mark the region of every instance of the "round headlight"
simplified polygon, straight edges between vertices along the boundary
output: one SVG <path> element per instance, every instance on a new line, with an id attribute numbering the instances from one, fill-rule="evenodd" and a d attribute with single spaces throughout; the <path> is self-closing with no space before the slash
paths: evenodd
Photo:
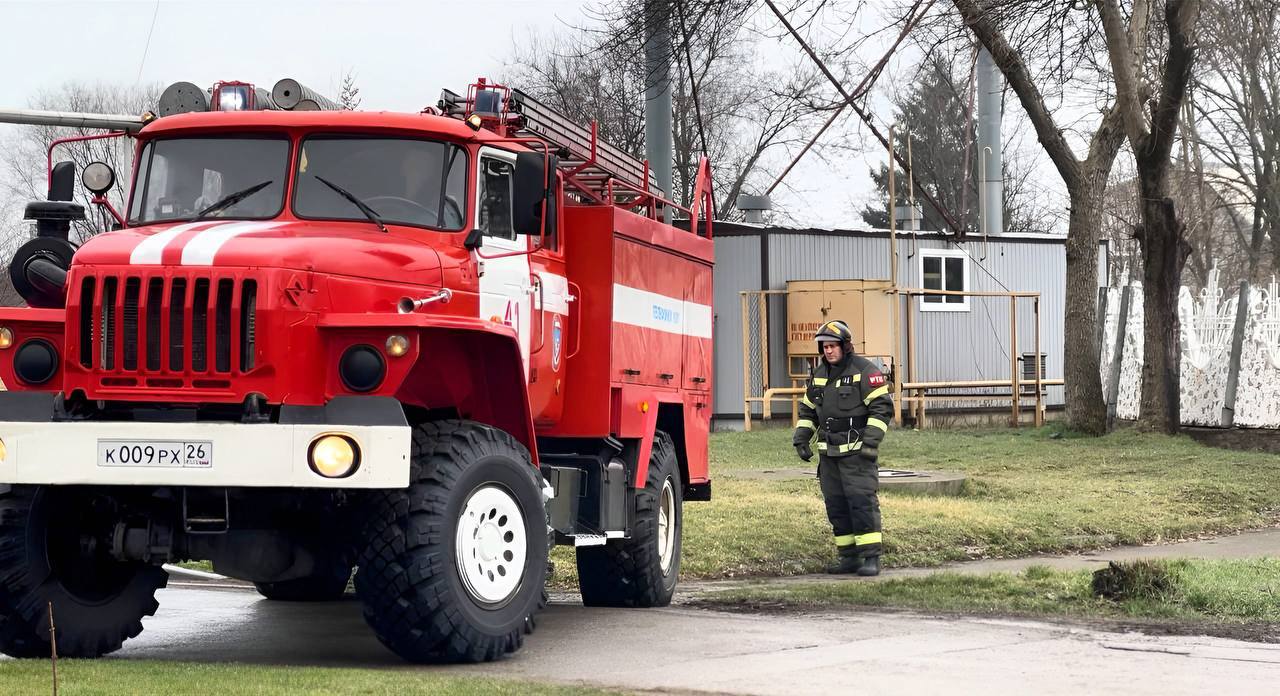
<path id="1" fill-rule="evenodd" d="M 348 437 L 330 434 L 322 436 L 312 442 L 308 454 L 309 464 L 316 473 L 328 478 L 341 478 L 351 475 L 359 467 L 359 447 Z"/>
<path id="2" fill-rule="evenodd" d="M 53 377 L 57 369 L 58 363 L 58 353 L 51 343 L 43 339 L 34 339 L 26 342 L 19 347 L 14 358 L 14 370 L 19 379 L 28 384 L 35 385 L 43 384 Z"/>
<path id="3" fill-rule="evenodd" d="M 388 354 L 393 357 L 401 357 L 407 354 L 411 345 L 409 339 L 405 336 L 396 334 L 389 336 L 386 342 L 386 350 Z"/>
<path id="4" fill-rule="evenodd" d="M 362 344 L 349 347 L 344 352 L 340 360 L 339 369 L 340 378 L 347 389 L 356 392 L 366 392 L 376 389 L 381 383 L 385 374 L 385 362 L 380 352 L 371 346 Z"/>
<path id="5" fill-rule="evenodd" d="M 115 174 L 110 166 L 102 162 L 93 162 L 86 166 L 82 173 L 81 180 L 87 190 L 100 195 L 109 190 L 114 185 Z"/>

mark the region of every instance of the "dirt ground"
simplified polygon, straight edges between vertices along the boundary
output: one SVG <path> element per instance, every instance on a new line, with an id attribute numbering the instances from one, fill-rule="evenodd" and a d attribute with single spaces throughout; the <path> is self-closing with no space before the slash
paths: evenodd
<path id="1" fill-rule="evenodd" d="M 1246 451 L 1255 451 L 1280 454 L 1280 431 L 1267 429 L 1183 427 L 1183 431 L 1194 439 L 1206 445 L 1219 448 Z"/>

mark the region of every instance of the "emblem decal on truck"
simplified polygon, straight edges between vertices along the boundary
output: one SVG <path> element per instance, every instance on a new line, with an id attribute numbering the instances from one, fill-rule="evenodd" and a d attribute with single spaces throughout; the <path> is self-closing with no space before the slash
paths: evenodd
<path id="1" fill-rule="evenodd" d="M 562 327 L 560 315 L 554 314 L 552 320 L 552 367 L 553 371 L 558 371 L 561 363 L 562 348 Z"/>

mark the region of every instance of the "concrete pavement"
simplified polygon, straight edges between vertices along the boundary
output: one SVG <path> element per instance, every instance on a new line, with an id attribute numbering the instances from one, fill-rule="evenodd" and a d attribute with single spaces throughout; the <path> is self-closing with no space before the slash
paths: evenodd
<path id="1" fill-rule="evenodd" d="M 554 601 L 540 617 L 538 630 L 516 655 L 497 663 L 476 666 L 420 667 L 406 665 L 379 644 L 364 625 L 357 601 L 310 604 L 269 602 L 250 590 L 176 581 L 159 593 L 160 613 L 144 621 L 145 631 L 111 659 L 154 659 L 271 664 L 383 667 L 413 670 L 428 669 L 641 690 L 749 694 L 920 693 L 1096 693 L 1117 688 L 1128 694 L 1202 694 L 1207 690 L 1244 694 L 1274 694 L 1280 669 L 1280 646 L 1201 637 L 1145 636 L 1029 621 L 931 617 L 922 615 L 849 611 L 790 615 L 747 615 L 678 607 L 650 610 L 591 609 L 569 601 Z"/>
<path id="2" fill-rule="evenodd" d="M 1121 690 L 1127 694 L 1202 694 L 1207 690 L 1243 694 L 1274 694 L 1280 686 L 1280 645 L 1191 636 L 1158 636 L 1061 623 L 850 610 L 784 614 L 729 613 L 680 606 L 651 610 L 613 610 L 582 607 L 573 593 L 557 593 L 522 650 L 510 658 L 489 665 L 422 667 L 404 664 L 375 640 L 363 621 L 356 600 L 324 603 L 270 603 L 244 584 L 174 574 L 169 587 L 159 593 L 160 612 L 144 621 L 145 631 L 109 659 L 152 659 L 297 665 L 357 666 L 486 675 L 652 691 L 784 695 L 871 692 L 893 693 L 1074 694 Z M 915 576 L 945 570 L 967 573 L 1016 572 L 1036 564 L 1066 569 L 1098 567 L 1109 560 L 1168 557 L 1233 558 L 1280 555 L 1280 528 L 1187 543 L 1120 548 L 1087 554 L 961 563 L 939 569 L 888 570 L 882 578 Z M 682 582 L 681 598 L 743 583 L 737 582 Z M 829 576 L 803 576 L 774 582 L 812 582 Z"/>

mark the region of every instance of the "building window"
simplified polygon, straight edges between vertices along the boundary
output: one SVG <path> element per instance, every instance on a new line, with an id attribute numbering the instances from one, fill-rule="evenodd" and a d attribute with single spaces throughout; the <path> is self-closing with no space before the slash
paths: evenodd
<path id="1" fill-rule="evenodd" d="M 929 290 L 966 291 L 970 290 L 969 277 L 969 258 L 964 252 L 947 250 L 920 250 L 920 268 L 921 288 Z M 921 311 L 969 311 L 969 297 L 958 295 L 922 295 L 920 305 Z"/>

